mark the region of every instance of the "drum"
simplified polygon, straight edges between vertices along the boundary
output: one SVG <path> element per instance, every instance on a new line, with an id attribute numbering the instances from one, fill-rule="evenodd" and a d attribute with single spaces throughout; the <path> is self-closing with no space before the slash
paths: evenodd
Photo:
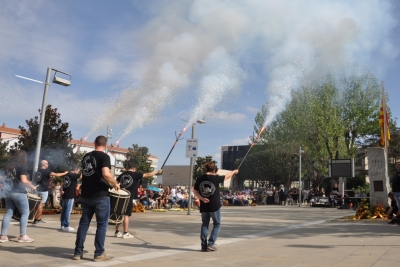
<path id="1" fill-rule="evenodd" d="M 41 197 L 38 196 L 34 194 L 28 193 L 27 192 L 27 196 L 29 205 L 29 209 L 28 222 L 32 223 L 35 219 L 35 218 L 37 211 L 38 208 L 41 202 Z M 20 221 L 21 214 L 19 210 L 16 208 L 12 217 L 15 220 Z"/>
<path id="2" fill-rule="evenodd" d="M 110 189 L 109 191 L 110 199 L 110 211 L 109 224 L 120 224 L 124 221 L 123 220 L 130 198 L 130 192 L 124 189 L 120 189 L 119 191 L 115 191 L 114 189 Z"/>

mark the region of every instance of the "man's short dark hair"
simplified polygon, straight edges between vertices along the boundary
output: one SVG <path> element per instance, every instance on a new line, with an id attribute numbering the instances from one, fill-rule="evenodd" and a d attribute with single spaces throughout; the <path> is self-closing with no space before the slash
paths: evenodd
<path id="1" fill-rule="evenodd" d="M 128 162 L 126 165 L 127 169 L 130 169 L 137 168 L 136 164 L 133 162 Z"/>
<path id="2" fill-rule="evenodd" d="M 106 146 L 107 142 L 107 138 L 105 136 L 101 135 L 99 136 L 97 136 L 94 142 L 95 144 L 95 146 Z"/>

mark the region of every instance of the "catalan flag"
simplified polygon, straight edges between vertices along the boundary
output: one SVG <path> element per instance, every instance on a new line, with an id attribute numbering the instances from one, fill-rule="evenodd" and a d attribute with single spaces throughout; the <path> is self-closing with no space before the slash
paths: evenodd
<path id="1" fill-rule="evenodd" d="M 389 146 L 390 136 L 389 123 L 388 114 L 386 108 L 384 99 L 384 95 L 383 95 L 380 109 L 379 124 L 381 127 L 381 140 L 380 142 L 383 147 Z M 386 134 L 386 139 L 385 136 L 385 132 Z"/>

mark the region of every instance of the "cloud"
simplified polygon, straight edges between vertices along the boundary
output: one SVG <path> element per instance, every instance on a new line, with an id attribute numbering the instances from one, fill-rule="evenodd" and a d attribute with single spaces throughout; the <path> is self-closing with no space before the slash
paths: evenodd
<path id="1" fill-rule="evenodd" d="M 215 112 L 210 115 L 212 118 L 209 119 L 216 120 L 229 123 L 233 122 L 238 122 L 238 123 L 243 121 L 246 119 L 246 115 L 245 115 L 241 113 L 230 113 L 223 111 L 219 111 L 221 112 Z"/>
<path id="2" fill-rule="evenodd" d="M 232 141 L 232 145 L 248 145 L 250 140 L 249 137 L 245 137 L 247 138 L 237 139 L 236 139 Z"/>
<path id="3" fill-rule="evenodd" d="M 261 110 L 259 108 L 255 108 L 250 106 L 246 106 L 245 109 L 246 110 L 253 114 L 255 114 Z"/>

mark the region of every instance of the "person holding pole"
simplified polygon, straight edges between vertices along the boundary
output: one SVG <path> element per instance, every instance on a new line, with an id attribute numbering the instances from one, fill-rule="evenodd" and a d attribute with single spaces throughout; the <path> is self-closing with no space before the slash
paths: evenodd
<path id="1" fill-rule="evenodd" d="M 194 186 L 194 194 L 200 201 L 200 211 L 202 219 L 201 232 L 200 239 L 201 237 L 201 251 L 205 252 L 210 251 L 216 251 L 215 243 L 217 239 L 221 224 L 221 214 L 220 189 L 219 184 L 224 182 L 224 180 L 230 179 L 233 175 L 238 173 L 238 169 L 230 172 L 224 176 L 217 175 L 217 168 L 213 162 L 208 162 L 203 165 L 206 170 L 206 174 L 198 177 Z M 207 242 L 209 222 L 212 217 L 213 223 L 213 229 Z"/>
<path id="2" fill-rule="evenodd" d="M 124 216 L 123 223 L 123 234 L 119 230 L 119 224 L 116 224 L 114 237 L 131 238 L 135 237 L 128 232 L 129 222 L 129 218 L 132 213 L 133 203 L 133 199 L 138 199 L 138 182 L 143 178 L 147 179 L 152 177 L 157 174 L 162 174 L 162 169 L 147 173 L 136 172 L 136 166 L 133 162 L 128 162 L 126 166 L 127 170 L 120 174 L 116 181 L 120 183 L 121 188 L 123 188 L 130 192 L 130 199 L 128 203 L 127 209 Z"/>
<path id="3" fill-rule="evenodd" d="M 43 208 L 47 200 L 48 196 L 49 188 L 50 176 L 60 177 L 65 175 L 69 172 L 67 171 L 60 173 L 55 173 L 49 170 L 49 164 L 47 160 L 42 160 L 40 169 L 36 172 L 35 178 L 36 184 L 39 186 L 36 190 L 37 195 L 42 198 L 41 203 L 36 214 L 35 220 L 34 220 L 33 224 L 45 223 L 41 218 L 42 216 Z"/>

